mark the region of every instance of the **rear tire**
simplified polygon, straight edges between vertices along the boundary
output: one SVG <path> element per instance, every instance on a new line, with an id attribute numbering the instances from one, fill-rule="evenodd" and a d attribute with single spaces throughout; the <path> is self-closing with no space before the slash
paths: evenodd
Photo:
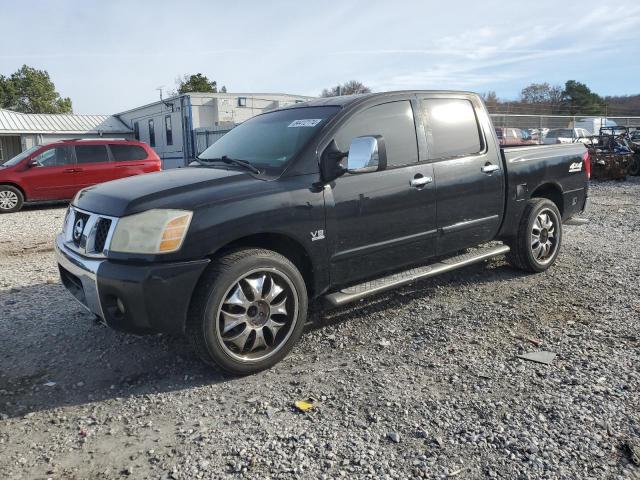
<path id="1" fill-rule="evenodd" d="M 516 237 L 508 243 L 512 250 L 507 254 L 507 259 L 511 265 L 519 269 L 537 273 L 545 271 L 554 264 L 561 247 L 562 239 L 562 224 L 560 212 L 557 207 L 552 201 L 545 198 L 535 198 L 528 201 L 524 210 L 518 229 Z"/>
<path id="2" fill-rule="evenodd" d="M 278 253 L 263 249 L 243 249 L 230 252 L 214 261 L 205 271 L 196 288 L 187 320 L 186 333 L 197 354 L 205 363 L 217 365 L 229 373 L 241 375 L 251 374 L 271 367 L 286 356 L 301 336 L 307 315 L 308 302 L 306 286 L 303 277 L 293 263 Z"/>
<path id="3" fill-rule="evenodd" d="M 7 185 L 0 185 L 0 213 L 13 213 L 19 211 L 22 207 L 24 203 L 24 197 L 21 191 L 13 186 Z"/>

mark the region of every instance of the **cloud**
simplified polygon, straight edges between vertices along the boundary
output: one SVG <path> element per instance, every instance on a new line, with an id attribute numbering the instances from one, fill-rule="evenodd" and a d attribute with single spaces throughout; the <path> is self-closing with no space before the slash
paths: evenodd
<path id="1" fill-rule="evenodd" d="M 596 62 L 597 58 L 604 57 L 615 51 L 623 39 L 637 39 L 640 28 L 640 7 L 619 6 L 615 7 L 603 6 L 586 10 L 582 15 L 541 17 L 533 15 L 516 23 L 480 27 L 425 40 L 425 48 L 344 50 L 331 52 L 331 55 L 348 56 L 376 56 L 383 57 L 379 60 L 383 65 L 387 56 L 394 67 L 368 80 L 375 90 L 417 88 L 474 88 L 490 86 L 493 90 L 498 85 L 531 76 L 536 71 L 554 64 L 586 59 Z M 398 59 L 402 57 L 410 58 L 399 65 Z"/>

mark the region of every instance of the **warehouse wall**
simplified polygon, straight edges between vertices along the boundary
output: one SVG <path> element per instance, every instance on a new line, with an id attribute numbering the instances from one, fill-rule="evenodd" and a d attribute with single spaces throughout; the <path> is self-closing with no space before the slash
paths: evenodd
<path id="1" fill-rule="evenodd" d="M 162 103 L 153 104 L 118 115 L 121 120 L 130 128 L 133 130 L 136 122 L 138 123 L 139 133 L 139 140 L 151 145 L 150 138 L 149 120 L 153 120 L 155 136 L 155 145 L 152 146 L 162 160 L 163 168 L 173 168 L 184 165 L 184 156 L 182 118 L 182 109 L 179 100 L 172 101 L 173 107 L 173 112 L 170 105 L 166 105 Z M 172 136 L 172 145 L 168 145 L 165 124 L 165 117 L 171 118 Z"/>
<path id="2" fill-rule="evenodd" d="M 184 166 L 197 154 L 197 145 L 196 132 L 228 130 L 254 116 L 267 111 L 310 98 L 283 94 L 205 93 L 190 93 L 130 110 L 116 115 L 130 128 L 134 129 L 135 122 L 138 122 L 140 140 L 150 144 L 149 131 L 149 120 L 153 119 L 155 132 L 155 150 L 163 161 L 163 168 L 172 168 Z M 173 129 L 173 145 L 167 145 L 164 118 L 170 115 Z M 244 98 L 245 106 L 240 106 L 239 98 Z"/>
<path id="3" fill-rule="evenodd" d="M 8 160 L 17 155 L 22 151 L 21 147 L 20 136 L 0 136 L 0 164 Z"/>

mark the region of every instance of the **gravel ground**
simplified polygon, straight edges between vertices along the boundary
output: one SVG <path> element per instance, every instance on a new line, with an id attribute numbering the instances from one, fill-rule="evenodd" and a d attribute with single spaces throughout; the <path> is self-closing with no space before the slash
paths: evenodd
<path id="1" fill-rule="evenodd" d="M 95 323 L 59 284 L 51 244 L 64 216 L 63 207 L 34 208 L 0 218 L 0 466 L 1 478 L 315 478 L 356 477 L 387 478 L 640 479 L 640 467 L 634 465 L 625 446 L 640 440 L 640 178 L 621 183 L 611 182 L 593 184 L 589 226 L 566 227 L 564 246 L 556 266 L 544 274 L 530 275 L 511 269 L 500 259 L 425 281 L 341 310 L 318 314 L 292 355 L 269 371 L 246 378 L 231 378 L 200 364 L 183 339 L 158 335 L 142 337 L 121 334 Z M 542 349 L 558 353 L 551 366 L 522 361 L 515 356 Z M 316 408 L 306 414 L 294 410 L 294 400 L 316 398 Z M 527 339 L 541 340 L 539 347 Z"/>

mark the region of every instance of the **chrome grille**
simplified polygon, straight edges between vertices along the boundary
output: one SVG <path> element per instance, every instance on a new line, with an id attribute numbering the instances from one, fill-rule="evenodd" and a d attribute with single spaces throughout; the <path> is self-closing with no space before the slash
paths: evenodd
<path id="1" fill-rule="evenodd" d="M 97 223 L 96 228 L 94 247 L 96 252 L 103 252 L 105 247 L 108 235 L 109 234 L 112 221 L 109 219 L 104 218 L 100 218 Z"/>
<path id="2" fill-rule="evenodd" d="M 118 218 L 93 213 L 81 210 L 70 205 L 65 221 L 64 230 L 65 244 L 67 247 L 81 255 L 91 257 L 104 257 L 110 243 Z"/>

